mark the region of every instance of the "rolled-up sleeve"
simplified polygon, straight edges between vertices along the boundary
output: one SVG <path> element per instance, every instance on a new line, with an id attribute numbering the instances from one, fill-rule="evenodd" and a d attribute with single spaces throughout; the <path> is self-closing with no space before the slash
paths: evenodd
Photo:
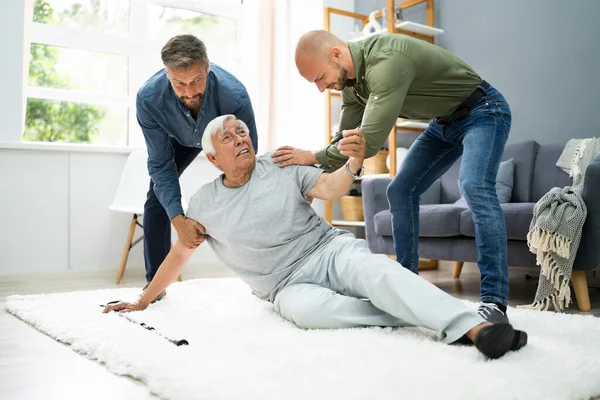
<path id="1" fill-rule="evenodd" d="M 340 122 L 338 130 L 327 147 L 317 152 L 315 155 L 322 169 L 328 172 L 331 172 L 343 166 L 347 160 L 346 156 L 341 155 L 337 147 L 337 143 L 343 138 L 342 134 L 342 130 L 355 129 L 359 127 L 364 113 L 364 107 L 358 100 L 351 90 L 350 91 L 344 90 L 342 93 L 342 102 L 340 118 Z"/>
<path id="2" fill-rule="evenodd" d="M 181 203 L 181 193 L 174 156 L 174 152 L 169 137 L 152 116 L 145 107 L 138 95 L 136 102 L 136 111 L 137 119 L 143 133 L 147 147 L 148 155 L 148 171 L 154 185 L 154 191 L 159 201 L 165 209 L 170 220 L 179 214 L 183 214 L 183 209 Z"/>
<path id="3" fill-rule="evenodd" d="M 366 75 L 371 93 L 367 102 L 360 128 L 366 141 L 366 159 L 374 156 L 382 147 L 394 126 L 401 111 L 408 91 L 415 76 L 416 70 L 412 61 L 399 52 L 393 52 L 385 60 L 368 69 Z M 403 65 L 402 70 L 398 72 L 398 65 Z"/>

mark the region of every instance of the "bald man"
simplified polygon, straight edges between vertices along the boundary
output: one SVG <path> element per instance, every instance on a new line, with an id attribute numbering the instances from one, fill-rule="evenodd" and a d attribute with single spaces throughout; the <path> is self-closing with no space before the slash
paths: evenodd
<path id="1" fill-rule="evenodd" d="M 339 130 L 326 148 L 315 152 L 283 146 L 272 155 L 279 166 L 318 164 L 329 172 L 346 165 L 347 159 L 336 147 L 344 131 L 359 130 L 367 141 L 366 157 L 372 157 L 381 149 L 397 118 L 433 120 L 410 148 L 396 176 L 386 191 L 392 216 L 392 227 L 396 258 L 402 266 L 418 274 L 419 196 L 462 155 L 459 183 L 473 216 L 478 252 L 478 264 L 481 274 L 480 314 L 490 322 L 508 322 L 506 311 L 508 296 L 507 241 L 505 221 L 495 190 L 496 175 L 511 125 L 511 112 L 505 98 L 462 60 L 438 46 L 401 34 L 377 34 L 346 43 L 329 32 L 320 30 L 305 33 L 298 42 L 295 58 L 299 73 L 322 92 L 326 89 L 342 90 L 342 104 Z"/>

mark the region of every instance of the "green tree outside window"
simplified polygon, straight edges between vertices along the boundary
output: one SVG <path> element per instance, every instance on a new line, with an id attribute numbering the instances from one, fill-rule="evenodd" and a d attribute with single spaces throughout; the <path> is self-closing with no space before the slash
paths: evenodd
<path id="1" fill-rule="evenodd" d="M 100 122 L 106 114 L 106 108 L 101 106 L 60 101 L 29 98 L 27 104 L 24 139 L 33 141 L 56 142 L 88 143 L 99 133 L 98 127 Z M 30 85 L 42 87 L 67 88 L 68 78 L 59 75 L 54 66 L 59 61 L 57 51 L 50 46 L 40 45 L 33 43 L 30 50 L 30 58 L 29 79 Z M 49 22 L 55 18 L 53 8 L 44 0 L 35 0 L 33 22 Z M 80 8 L 80 3 L 73 6 Z"/>

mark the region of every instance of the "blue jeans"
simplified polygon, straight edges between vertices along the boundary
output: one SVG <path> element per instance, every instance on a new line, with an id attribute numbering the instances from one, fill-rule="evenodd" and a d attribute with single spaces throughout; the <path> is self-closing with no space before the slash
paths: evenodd
<path id="1" fill-rule="evenodd" d="M 477 263 L 481 274 L 480 301 L 507 305 L 508 295 L 507 239 L 505 221 L 495 190 L 496 176 L 511 124 L 511 112 L 506 100 L 495 88 L 489 88 L 486 95 L 479 100 L 466 118 L 443 125 L 432 122 L 411 146 L 398 173 L 387 189 L 387 196 L 390 206 L 395 253 L 399 264 L 418 274 L 419 203 L 420 196 L 430 185 L 447 171 L 462 154 L 459 180 L 473 217 L 478 255 Z"/>

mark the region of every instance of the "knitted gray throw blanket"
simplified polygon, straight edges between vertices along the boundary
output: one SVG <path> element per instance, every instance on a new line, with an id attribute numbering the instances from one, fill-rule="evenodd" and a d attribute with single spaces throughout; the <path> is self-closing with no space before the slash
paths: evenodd
<path id="1" fill-rule="evenodd" d="M 585 169 L 600 152 L 600 139 L 572 139 L 568 141 L 556 165 L 569 174 L 573 181 L 573 185 L 562 188 L 554 187 L 535 204 L 527 240 L 530 251 L 536 255 L 536 264 L 541 266 L 539 282 L 534 302 L 530 305 L 521 307 L 526 308 L 547 311 L 552 304 L 555 311 L 562 311 L 571 303 L 571 292 L 569 284 L 574 261 L 580 242 L 582 229 L 587 215 L 587 208 L 581 196 L 583 188 Z"/>

